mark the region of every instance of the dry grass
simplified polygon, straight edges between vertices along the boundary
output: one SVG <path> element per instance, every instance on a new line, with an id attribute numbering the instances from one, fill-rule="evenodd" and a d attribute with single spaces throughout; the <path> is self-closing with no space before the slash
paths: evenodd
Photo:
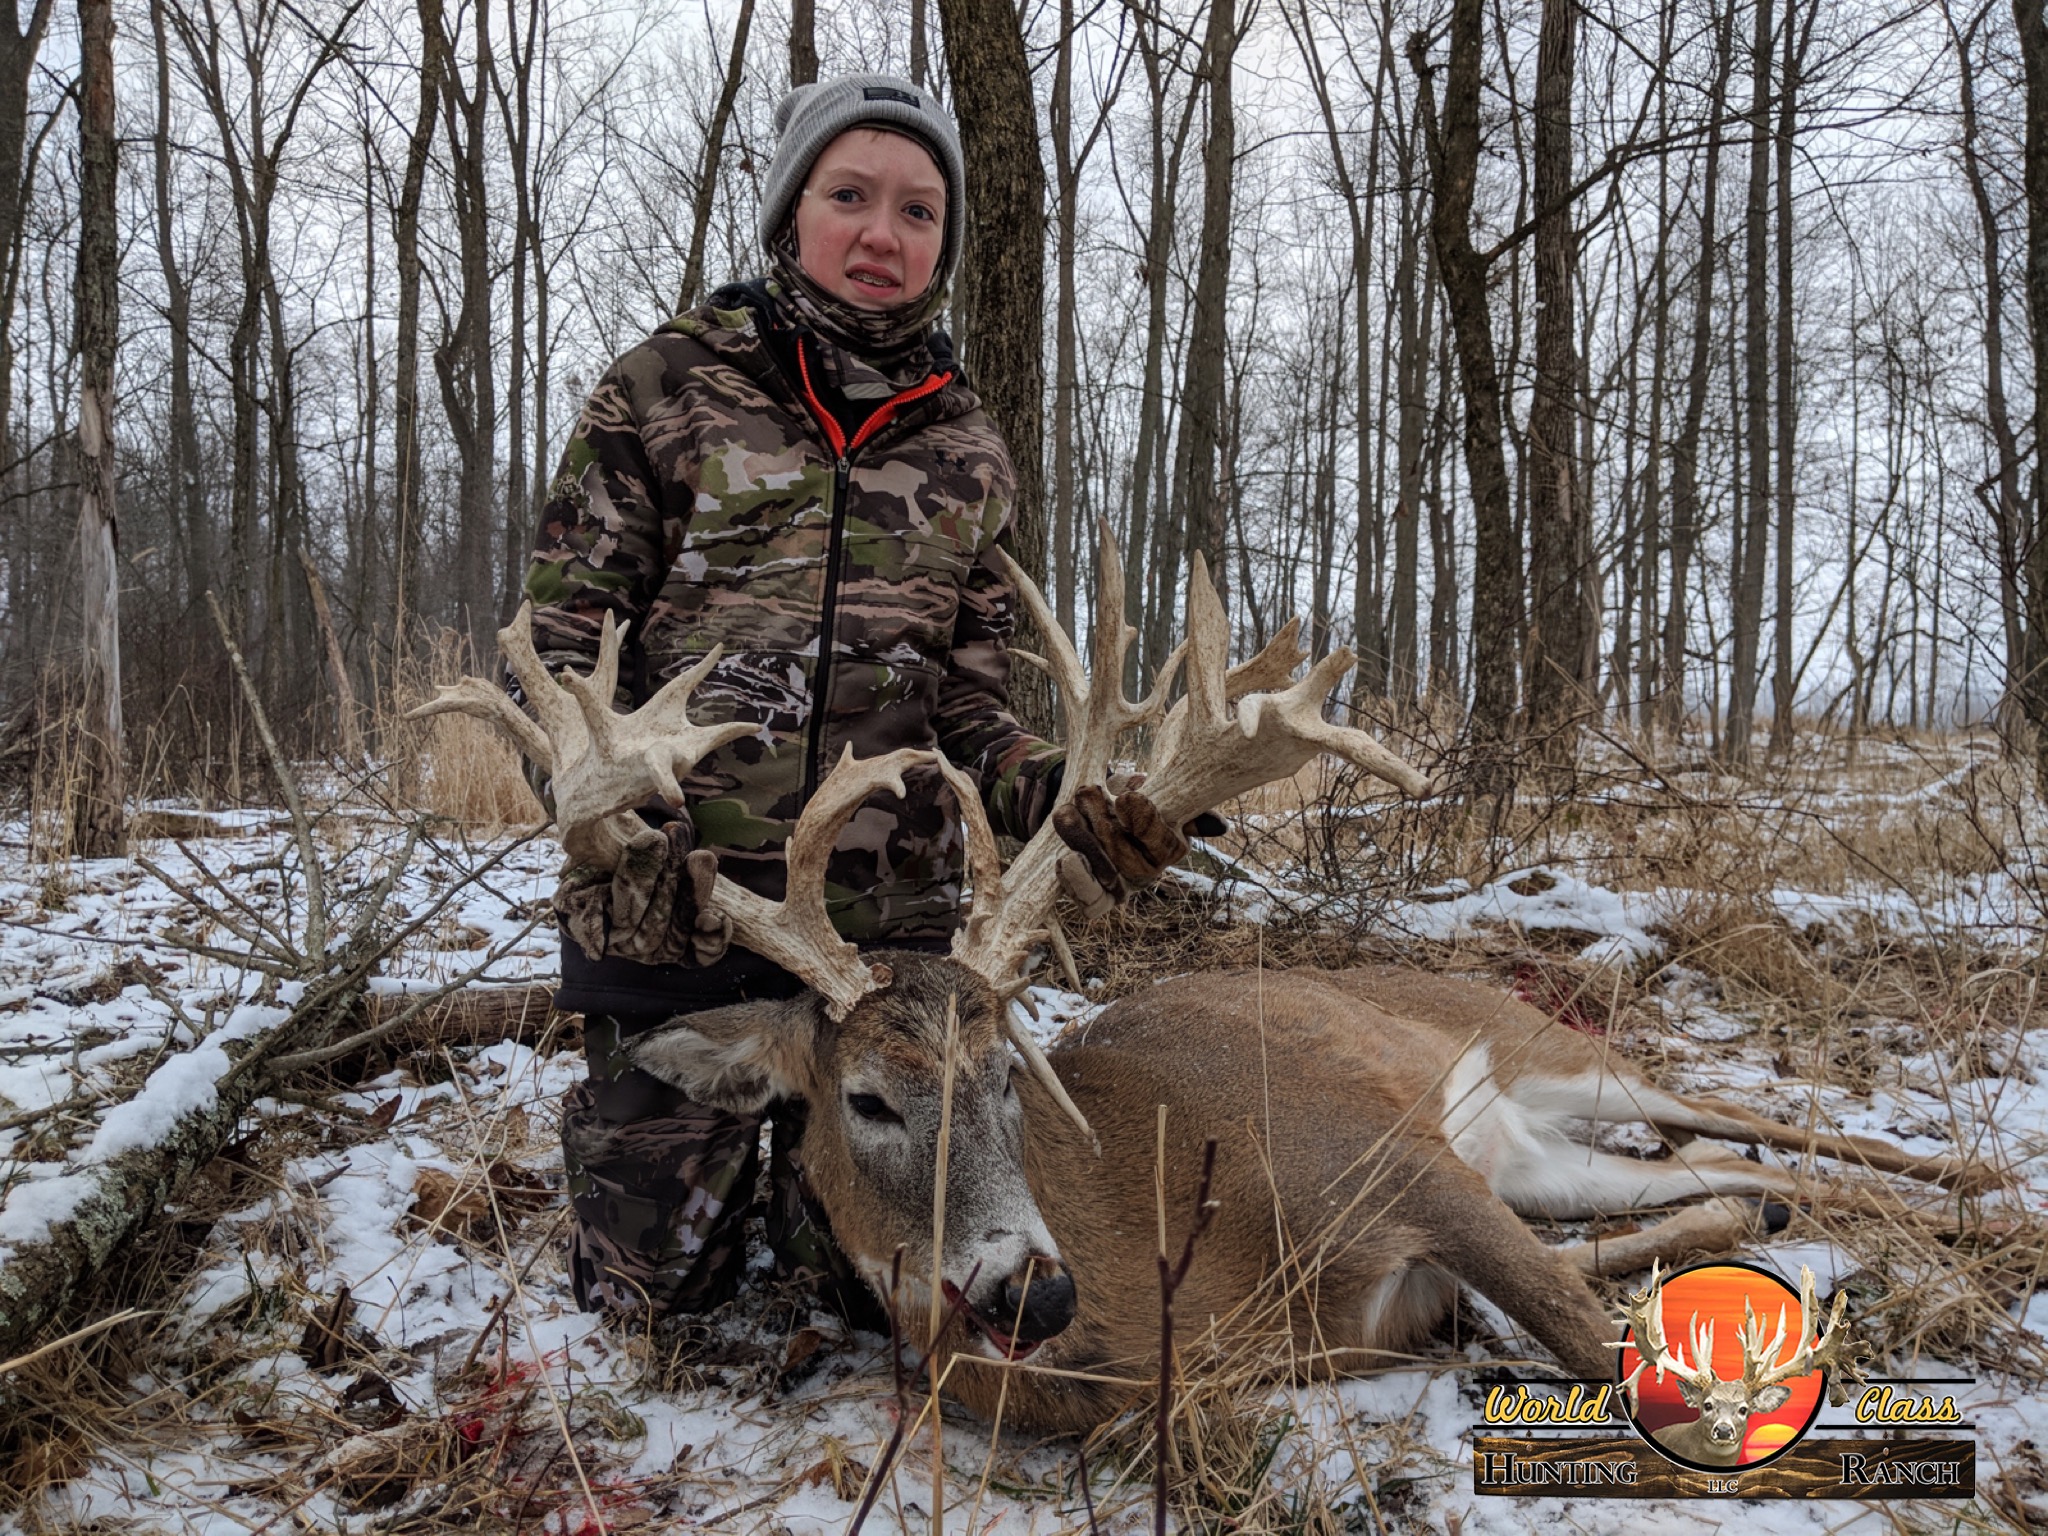
<path id="1" fill-rule="evenodd" d="M 423 665 L 408 662 L 390 686 L 379 693 L 373 714 L 373 732 L 391 766 L 391 792 L 398 803 L 457 821 L 485 835 L 498 830 L 529 827 L 541 814 L 517 753 L 490 725 L 467 715 L 443 714 L 419 722 L 404 719 L 406 712 L 431 698 L 437 688 L 467 676 L 494 676 L 495 663 L 483 665 L 470 655 L 465 638 L 452 631 L 442 631 Z"/>

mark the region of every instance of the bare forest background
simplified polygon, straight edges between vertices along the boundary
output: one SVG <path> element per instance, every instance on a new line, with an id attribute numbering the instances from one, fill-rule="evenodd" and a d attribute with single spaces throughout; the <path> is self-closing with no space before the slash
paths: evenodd
<path id="1" fill-rule="evenodd" d="M 629 5 L 570 0 L 11 0 L 0 36 L 0 708 L 18 745 L 83 719 L 82 846 L 113 846 L 125 796 L 239 793 L 252 725 L 224 660 L 232 640 L 276 729 L 298 753 L 377 754 L 383 701 L 490 648 L 512 607 L 549 477 L 588 385 L 666 315 L 761 265 L 752 231 L 775 103 L 792 81 L 858 68 L 913 74 L 947 99 L 964 125 L 973 225 L 951 326 L 1020 464 L 1022 549 L 1070 626 L 1092 610 L 1096 519 L 1123 543 L 1142 674 L 1170 649 L 1186 564 L 1206 555 L 1246 650 L 1300 613 L 1307 648 L 1359 652 L 1348 708 L 1461 753 L 1481 790 L 1509 787 L 1526 759 L 1567 760 L 1589 726 L 1745 767 L 1805 729 L 1922 728 L 1991 718 L 2028 754 L 2048 711 L 2048 568 L 2041 433 L 2048 404 L 2048 25 L 2039 0 L 1431 0 L 1083 0 Z"/>

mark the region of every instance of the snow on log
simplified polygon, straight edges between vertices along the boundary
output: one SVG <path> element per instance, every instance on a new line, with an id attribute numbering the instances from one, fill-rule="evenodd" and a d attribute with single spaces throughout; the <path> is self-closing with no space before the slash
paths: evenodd
<path id="1" fill-rule="evenodd" d="M 289 1008 L 245 1003 L 197 1046 L 159 1065 L 136 1096 L 108 1112 L 90 1145 L 65 1167 L 15 1185 L 0 1213 L 0 1360 L 19 1354 L 80 1288 L 156 1216 L 175 1190 L 222 1151 L 246 1111 L 269 1087 L 268 1063 L 283 1053 L 324 1036 L 360 995 L 360 982 L 353 986 L 315 988 Z"/>

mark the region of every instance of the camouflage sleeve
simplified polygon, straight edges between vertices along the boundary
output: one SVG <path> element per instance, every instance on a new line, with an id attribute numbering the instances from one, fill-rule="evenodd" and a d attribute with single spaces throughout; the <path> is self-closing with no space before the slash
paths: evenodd
<path id="1" fill-rule="evenodd" d="M 936 723 L 941 747 L 950 759 L 978 777 L 995 831 L 1020 839 L 1029 838 L 1051 812 L 1064 756 L 1062 749 L 1030 733 L 1009 711 L 1010 642 L 1015 626 L 1016 593 L 1008 582 L 986 558 L 976 562 L 961 593 L 947 675 L 941 682 Z M 996 543 L 1011 552 L 1010 522 L 1005 515 Z"/>
<path id="2" fill-rule="evenodd" d="M 572 433 L 550 490 L 523 588 L 532 605 L 534 644 L 550 672 L 569 664 L 586 671 L 597 656 L 605 613 L 633 626 L 621 667 L 620 705 L 630 708 L 637 700 L 634 638 L 665 577 L 677 531 L 664 526 L 654 474 L 641 437 L 632 397 L 629 354 L 611 367 L 593 390 Z M 518 699 L 516 682 L 507 684 Z"/>
<path id="3" fill-rule="evenodd" d="M 613 705 L 625 711 L 640 703 L 634 639 L 665 575 L 670 531 L 663 526 L 653 471 L 640 436 L 628 378 L 628 356 L 609 368 L 586 402 L 552 483 L 523 588 L 533 607 L 533 639 L 540 660 L 552 674 L 568 667 L 587 673 L 596 661 L 606 612 L 620 623 L 632 622 Z M 546 774 L 529 762 L 525 773 L 551 816 L 555 807 Z M 687 819 L 658 804 L 640 808 L 643 818 L 654 824 Z M 507 667 L 503 681 L 514 702 L 531 713 L 523 688 Z"/>

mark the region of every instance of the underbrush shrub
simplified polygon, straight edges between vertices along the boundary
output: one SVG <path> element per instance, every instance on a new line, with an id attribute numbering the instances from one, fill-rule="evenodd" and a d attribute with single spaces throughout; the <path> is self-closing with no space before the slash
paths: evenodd
<path id="1" fill-rule="evenodd" d="M 468 676 L 490 676 L 494 670 L 473 658 L 465 637 L 452 630 L 442 630 L 422 661 L 406 662 L 378 699 L 374 719 L 376 736 L 390 765 L 391 791 L 398 803 L 484 830 L 531 826 L 542 814 L 516 750 L 484 721 L 462 714 L 442 714 L 423 720 L 407 720 L 407 712 L 432 698 L 437 688 Z"/>

